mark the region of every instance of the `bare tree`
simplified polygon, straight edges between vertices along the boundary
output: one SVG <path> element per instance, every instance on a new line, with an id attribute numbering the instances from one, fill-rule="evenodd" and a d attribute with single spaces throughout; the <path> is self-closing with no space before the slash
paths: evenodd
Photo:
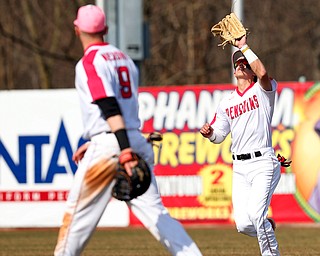
<path id="1" fill-rule="evenodd" d="M 78 7 L 96 1 L 76 0 L 71 1 L 65 0 L 0 0 L 0 61 L 2 68 L 0 72 L 0 89 L 33 89 L 66 88 L 74 87 L 74 66 L 82 54 L 82 49 L 73 32 L 73 23 Z M 223 50 L 217 46 L 220 41 L 210 33 L 210 27 L 230 12 L 231 0 L 181 0 L 177 1 L 169 0 L 144 0 L 144 20 L 148 25 L 149 29 L 150 41 L 149 57 L 141 62 L 141 85 L 175 85 L 231 83 L 231 50 L 229 46 Z M 287 81 L 296 80 L 301 76 L 305 76 L 309 80 L 320 80 L 320 49 L 319 45 L 320 37 L 320 17 L 319 13 L 320 5 L 319 0 L 295 0 L 293 5 L 291 0 L 270 1 L 263 1 L 245 0 L 244 5 L 244 24 L 250 31 L 248 42 L 264 61 L 271 75 L 279 81 Z"/>
<path id="2" fill-rule="evenodd" d="M 73 87 L 74 65 L 82 54 L 80 46 L 75 39 L 72 22 L 76 14 L 77 8 L 81 5 L 95 1 L 74 1 L 56 0 L 52 1 L 30 0 L 1 0 L 0 3 L 0 52 L 2 65 L 4 68 L 0 74 L 1 82 L 1 89 L 43 89 L 65 87 Z"/>

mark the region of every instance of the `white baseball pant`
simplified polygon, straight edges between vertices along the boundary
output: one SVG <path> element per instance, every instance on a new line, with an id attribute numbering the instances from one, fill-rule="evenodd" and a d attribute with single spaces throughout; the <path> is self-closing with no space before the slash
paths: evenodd
<path id="1" fill-rule="evenodd" d="M 270 223 L 267 219 L 268 208 L 270 204 L 273 193 L 280 179 L 280 164 L 274 153 L 272 148 L 260 149 L 262 156 L 247 160 L 234 160 L 233 165 L 233 193 L 232 197 L 233 203 L 234 217 L 238 231 L 249 236 L 257 237 L 260 249 L 261 255 L 265 256 L 269 255 L 276 256 L 280 255 L 277 241 L 274 232 Z"/>
<path id="2" fill-rule="evenodd" d="M 74 179 L 74 183 L 69 193 L 66 212 L 63 222 L 63 226 L 60 230 L 58 241 L 55 251 L 55 256 L 79 256 L 88 242 L 96 227 L 105 209 L 111 198 L 111 192 L 114 182 L 106 186 L 101 186 L 101 182 L 97 182 L 97 190 L 83 199 L 83 183 L 89 166 L 98 159 L 103 156 L 110 156 L 121 153 L 115 135 L 113 134 L 102 133 L 93 137 L 89 147 L 79 165 Z M 136 216 L 151 233 L 154 237 L 164 245 L 172 255 L 179 256 L 201 256 L 202 254 L 194 242 L 186 232 L 182 225 L 171 217 L 163 205 L 158 189 L 154 174 L 152 172 L 152 182 L 146 193 L 139 197 L 128 202 L 128 205 Z M 138 130 L 129 130 L 128 135 L 132 149 L 143 158 L 144 158 L 153 171 L 154 156 L 152 146 L 146 140 Z"/>

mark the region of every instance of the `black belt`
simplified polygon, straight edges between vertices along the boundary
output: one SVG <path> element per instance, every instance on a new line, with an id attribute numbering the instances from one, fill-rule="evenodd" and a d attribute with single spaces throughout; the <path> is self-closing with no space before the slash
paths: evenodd
<path id="1" fill-rule="evenodd" d="M 239 160 L 248 160 L 252 158 L 253 158 L 251 154 L 252 153 L 248 153 L 246 154 L 234 155 L 233 153 L 232 157 L 234 161 L 236 159 Z M 257 151 L 253 153 L 255 157 L 259 157 L 262 156 L 261 152 L 259 151 Z"/>

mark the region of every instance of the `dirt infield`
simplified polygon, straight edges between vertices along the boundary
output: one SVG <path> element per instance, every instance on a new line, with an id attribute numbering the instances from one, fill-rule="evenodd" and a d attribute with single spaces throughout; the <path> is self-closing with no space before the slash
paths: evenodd
<path id="1" fill-rule="evenodd" d="M 88 245 L 82 256 L 103 256 L 107 255 L 118 256 L 168 256 L 170 255 L 151 235 L 148 231 L 140 227 L 138 228 L 106 228 L 97 230 Z M 259 255 L 258 245 L 256 239 L 244 235 L 238 234 L 233 226 L 187 226 L 186 228 L 191 237 L 196 241 L 204 255 L 218 255 L 233 256 L 238 255 L 255 256 Z M 58 229 L 0 229 L 0 256 L 52 256 L 57 236 Z M 280 245 L 281 256 L 299 256 L 320 255 L 320 232 L 319 225 L 278 225 L 276 235 Z"/>

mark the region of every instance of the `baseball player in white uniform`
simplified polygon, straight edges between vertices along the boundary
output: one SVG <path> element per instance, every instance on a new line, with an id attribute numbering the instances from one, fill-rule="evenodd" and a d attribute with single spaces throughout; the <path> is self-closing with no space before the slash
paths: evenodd
<path id="1" fill-rule="evenodd" d="M 75 22 L 75 32 L 81 41 L 85 54 L 76 66 L 76 73 L 75 84 L 79 95 L 84 126 L 84 137 L 91 141 L 82 159 L 79 163 L 73 184 L 68 197 L 66 209 L 54 254 L 56 256 L 73 256 L 80 255 L 93 233 L 106 207 L 111 199 L 111 191 L 115 181 L 107 184 L 103 173 L 88 171 L 93 164 L 102 158 L 119 155 L 129 175 L 131 168 L 137 163 L 132 158 L 132 152 L 139 154 L 148 164 L 153 171 L 154 156 L 151 144 L 146 141 L 140 130 L 140 121 L 138 117 L 138 70 L 130 57 L 115 47 L 103 41 L 103 35 L 107 33 L 108 28 L 105 24 L 105 16 L 102 10 L 94 5 L 87 5 L 79 8 Z M 152 174 L 152 183 L 145 194 L 127 203 L 133 212 L 156 239 L 162 243 L 172 255 L 183 256 L 202 255 L 197 246 L 184 229 L 182 225 L 171 217 L 163 205 L 157 186 L 154 174 Z"/>
<path id="2" fill-rule="evenodd" d="M 272 196 L 280 178 L 280 163 L 275 155 L 272 146 L 271 135 L 271 122 L 274 109 L 275 97 L 277 85 L 276 81 L 270 78 L 262 62 L 246 43 L 246 36 L 236 42 L 238 49 L 233 55 L 234 73 L 237 80 L 237 86 L 235 90 L 221 101 L 216 111 L 216 113 L 211 123 L 207 123 L 200 129 L 200 133 L 207 138 L 213 143 L 217 144 L 222 143 L 228 134 L 231 133 L 232 143 L 231 149 L 233 160 L 233 193 L 232 197 L 235 223 L 239 232 L 250 236 L 257 237 L 261 253 L 261 255 L 280 255 L 277 242 L 274 231 L 272 220 L 267 218 L 268 209 Z"/>

